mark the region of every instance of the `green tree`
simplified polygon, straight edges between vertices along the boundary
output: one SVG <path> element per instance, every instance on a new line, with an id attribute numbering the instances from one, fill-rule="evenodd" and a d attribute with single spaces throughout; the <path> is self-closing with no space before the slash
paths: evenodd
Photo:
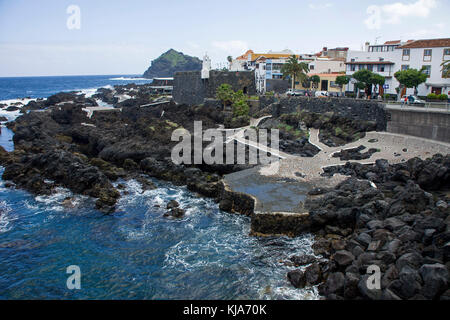
<path id="1" fill-rule="evenodd" d="M 358 81 L 358 83 L 364 84 L 364 87 L 361 86 L 363 85 L 359 85 L 357 93 L 357 98 L 359 98 L 360 90 L 363 89 L 370 89 L 368 88 L 372 86 L 371 80 L 374 73 L 372 71 L 365 69 L 363 69 L 356 72 L 351 77 Z"/>
<path id="2" fill-rule="evenodd" d="M 400 71 L 397 71 L 394 75 L 394 76 L 400 84 L 400 87 L 398 93 L 398 100 L 400 100 L 401 96 L 402 89 L 405 88 L 414 88 L 414 94 L 417 95 L 417 88 L 420 84 L 425 82 L 426 81 L 428 76 L 423 72 L 424 68 L 420 69 L 422 70 L 413 69 L 409 69 Z"/>
<path id="3" fill-rule="evenodd" d="M 341 76 L 337 76 L 335 81 L 340 87 L 340 93 L 342 93 L 342 87 L 348 84 L 350 80 L 351 79 L 347 76 L 343 75 Z"/>
<path id="4" fill-rule="evenodd" d="M 364 90 L 366 88 L 366 84 L 362 82 L 356 82 L 354 86 L 355 90 L 357 90 L 357 93 L 356 98 L 359 98 L 360 90 Z"/>
<path id="5" fill-rule="evenodd" d="M 227 60 L 229 64 L 229 68 L 231 69 L 231 65 L 233 60 L 232 56 L 228 56 L 227 59 Z"/>
<path id="6" fill-rule="evenodd" d="M 446 60 L 441 64 L 442 68 L 442 77 L 449 78 L 450 76 L 450 60 Z"/>
<path id="7" fill-rule="evenodd" d="M 301 82 L 302 82 L 307 78 L 307 74 L 309 70 L 308 64 L 303 62 L 299 62 L 296 56 L 294 55 L 293 55 L 289 57 L 287 62 L 282 66 L 281 72 L 283 73 L 283 77 L 285 78 L 290 77 L 292 82 L 292 89 L 294 89 L 296 80 L 297 79 Z"/>
<path id="8" fill-rule="evenodd" d="M 380 90 L 380 86 L 383 86 L 385 83 L 385 77 L 382 76 L 378 74 L 375 73 L 374 72 L 369 80 L 370 84 L 374 85 L 375 87 L 375 93 L 376 91 L 379 95 Z"/>
<path id="9" fill-rule="evenodd" d="M 317 89 L 318 89 L 318 85 L 320 82 L 320 77 L 318 75 L 314 75 L 310 77 L 309 80 L 313 83 L 313 87 Z"/>
<path id="10" fill-rule="evenodd" d="M 231 85 L 223 83 L 216 90 L 216 98 L 221 101 L 223 106 L 228 106 L 232 104 L 234 99 L 234 92 L 232 89 Z"/>

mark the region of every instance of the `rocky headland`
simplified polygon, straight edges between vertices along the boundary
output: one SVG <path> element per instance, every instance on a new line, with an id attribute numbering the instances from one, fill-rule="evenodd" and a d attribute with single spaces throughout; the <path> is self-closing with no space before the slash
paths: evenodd
<path id="1" fill-rule="evenodd" d="M 173 49 L 171 49 L 164 53 L 156 59 L 152 61 L 150 67 L 144 72 L 143 77 L 151 79 L 157 77 L 173 77 L 176 72 L 183 71 L 197 71 L 201 70 L 202 66 L 202 61 L 196 57 L 189 56 L 177 51 Z"/>

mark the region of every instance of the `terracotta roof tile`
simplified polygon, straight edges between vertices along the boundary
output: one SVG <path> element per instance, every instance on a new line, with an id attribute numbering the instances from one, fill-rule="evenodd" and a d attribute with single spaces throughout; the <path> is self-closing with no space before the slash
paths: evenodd
<path id="1" fill-rule="evenodd" d="M 396 40 L 392 41 L 387 41 L 383 44 L 386 45 L 390 45 L 399 44 L 402 42 L 399 40 Z"/>
<path id="2" fill-rule="evenodd" d="M 400 48 L 422 48 L 443 47 L 450 47 L 450 38 L 442 38 L 440 39 L 429 39 L 417 40 L 409 42 L 404 45 L 399 47 Z"/>
<path id="3" fill-rule="evenodd" d="M 346 62 L 346 64 L 357 65 L 362 64 L 362 65 L 366 64 L 368 65 L 385 64 L 394 64 L 394 62 L 388 61 L 356 61 L 352 62 Z"/>

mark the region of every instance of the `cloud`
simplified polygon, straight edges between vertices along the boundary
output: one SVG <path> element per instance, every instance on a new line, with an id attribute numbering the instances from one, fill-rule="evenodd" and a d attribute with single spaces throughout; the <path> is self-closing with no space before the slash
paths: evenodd
<path id="1" fill-rule="evenodd" d="M 313 10 L 320 10 L 332 7 L 334 5 L 331 3 L 323 3 L 319 4 L 309 4 L 309 8 Z"/>
<path id="2" fill-rule="evenodd" d="M 406 34 L 406 37 L 411 39 L 418 38 L 435 38 L 446 37 L 448 33 L 446 31 L 446 24 L 444 23 L 436 23 L 430 28 L 425 28 L 416 30 Z"/>
<path id="3" fill-rule="evenodd" d="M 410 17 L 427 18 L 433 8 L 437 7 L 437 0 L 417 0 L 416 2 L 410 3 L 404 3 L 400 2 L 384 5 L 372 5 L 368 7 L 366 11 L 369 16 L 364 22 L 369 29 L 380 29 L 383 24 L 397 24 L 401 23 L 402 18 Z"/>
<path id="4" fill-rule="evenodd" d="M 213 47 L 221 50 L 229 52 L 230 54 L 235 53 L 243 53 L 248 49 L 248 45 L 246 42 L 239 40 L 232 40 L 230 41 L 213 41 L 212 44 Z"/>

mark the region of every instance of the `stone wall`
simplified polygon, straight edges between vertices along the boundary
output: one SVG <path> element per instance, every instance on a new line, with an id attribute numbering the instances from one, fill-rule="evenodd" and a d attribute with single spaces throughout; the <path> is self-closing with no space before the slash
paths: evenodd
<path id="1" fill-rule="evenodd" d="M 201 71 L 183 72 L 175 73 L 174 80 L 173 98 L 177 104 L 197 105 L 202 104 L 205 98 L 215 98 L 217 87 L 224 83 L 230 84 L 234 91 L 242 90 L 249 95 L 255 95 L 256 93 L 255 76 L 253 71 L 234 72 L 211 70 L 209 79 L 201 79 Z"/>
<path id="2" fill-rule="evenodd" d="M 272 104 L 272 116 L 277 117 L 283 114 L 295 113 L 304 110 L 317 113 L 323 113 L 332 111 L 340 116 L 354 120 L 358 120 L 373 121 L 377 123 L 377 131 L 385 131 L 387 123 L 387 114 L 383 104 L 376 102 L 370 101 L 336 98 L 322 98 L 300 97 L 290 97 L 288 98 L 281 98 L 278 103 Z"/>
<path id="3" fill-rule="evenodd" d="M 223 71 L 211 70 L 209 79 L 205 80 L 207 84 L 206 94 L 208 98 L 213 98 L 216 94 L 216 90 L 220 85 L 225 83 L 230 85 L 234 91 L 243 90 L 244 93 L 250 95 L 256 95 L 255 75 L 253 71 L 247 71 L 235 72 Z"/>
<path id="4" fill-rule="evenodd" d="M 177 72 L 174 77 L 174 86 L 172 96 L 176 103 L 182 104 L 193 105 L 197 105 L 202 104 L 206 96 L 207 89 L 206 80 L 201 80 L 201 71 L 193 71 L 191 72 Z"/>
<path id="5" fill-rule="evenodd" d="M 388 106 L 387 110 L 390 115 L 390 119 L 387 125 L 387 131 L 393 133 L 409 135 L 450 143 L 450 113 L 444 111 L 440 112 L 432 110 L 403 110 L 396 108 L 389 108 Z"/>

